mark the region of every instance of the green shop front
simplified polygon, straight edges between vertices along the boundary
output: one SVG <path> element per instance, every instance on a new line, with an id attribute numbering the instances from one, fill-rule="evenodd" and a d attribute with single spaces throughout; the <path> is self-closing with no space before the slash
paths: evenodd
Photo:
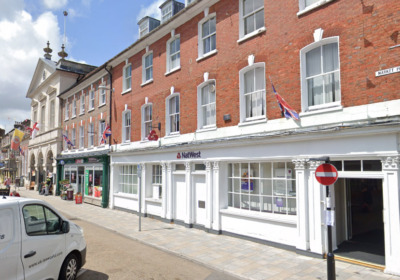
<path id="1" fill-rule="evenodd" d="M 68 179 L 70 183 L 70 187 L 74 190 L 74 195 L 78 193 L 82 193 L 83 202 L 107 208 L 108 207 L 109 191 L 109 162 L 108 151 L 103 151 L 103 152 L 79 154 L 80 155 L 62 155 L 57 158 L 57 178 Z M 58 180 L 57 185 L 57 195 L 60 195 L 60 190 L 61 186 Z"/>

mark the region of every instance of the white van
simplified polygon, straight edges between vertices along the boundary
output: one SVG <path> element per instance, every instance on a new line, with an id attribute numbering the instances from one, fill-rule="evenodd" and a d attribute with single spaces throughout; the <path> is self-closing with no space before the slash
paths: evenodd
<path id="1" fill-rule="evenodd" d="M 35 280 L 64 279 L 71 280 L 75 279 L 78 271 L 85 263 L 86 259 L 86 241 L 85 241 L 82 228 L 66 219 L 49 204 L 40 200 L 15 197 L 0 197 L 0 278 L 3 280 Z"/>

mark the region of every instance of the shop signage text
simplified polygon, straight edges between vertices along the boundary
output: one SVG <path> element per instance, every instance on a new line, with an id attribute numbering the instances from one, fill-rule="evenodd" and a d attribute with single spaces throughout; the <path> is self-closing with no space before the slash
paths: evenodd
<path id="1" fill-rule="evenodd" d="M 400 66 L 392 68 L 391 68 L 378 71 L 376 71 L 376 77 L 382 76 L 390 74 L 392 74 L 400 72 Z"/>
<path id="2" fill-rule="evenodd" d="M 76 158 L 75 163 L 80 164 L 84 163 L 84 160 L 82 159 L 77 159 Z"/>
<path id="3" fill-rule="evenodd" d="M 96 163 L 100 161 L 98 158 L 88 158 L 88 162 L 91 163 Z"/>
<path id="4" fill-rule="evenodd" d="M 201 153 L 200 151 L 198 152 L 186 152 L 178 153 L 177 155 L 177 159 L 186 158 L 201 158 Z"/>

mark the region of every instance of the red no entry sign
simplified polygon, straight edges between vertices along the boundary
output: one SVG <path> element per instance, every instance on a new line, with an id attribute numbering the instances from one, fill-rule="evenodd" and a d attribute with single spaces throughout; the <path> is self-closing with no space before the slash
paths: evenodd
<path id="1" fill-rule="evenodd" d="M 338 177 L 338 173 L 337 169 L 333 165 L 325 163 L 325 164 L 320 165 L 316 170 L 315 175 L 316 179 L 320 184 L 328 186 L 333 184 L 337 181 Z"/>

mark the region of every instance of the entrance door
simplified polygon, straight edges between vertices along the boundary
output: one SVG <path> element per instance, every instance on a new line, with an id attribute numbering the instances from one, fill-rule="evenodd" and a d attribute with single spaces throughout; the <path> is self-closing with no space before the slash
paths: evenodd
<path id="1" fill-rule="evenodd" d="M 383 202 L 382 179 L 345 179 L 346 191 L 346 219 L 345 223 L 341 222 L 341 224 L 346 226 L 347 230 L 347 240 L 338 246 L 338 250 L 335 253 L 340 256 L 381 265 L 385 265 L 384 231 L 383 216 Z"/>
<path id="2" fill-rule="evenodd" d="M 186 188 L 185 175 L 174 175 L 175 193 L 175 205 L 174 210 L 175 208 L 175 219 L 179 220 L 184 221 L 186 217 L 186 213 L 187 209 L 186 204 L 187 206 L 186 199 Z"/>
<path id="3" fill-rule="evenodd" d="M 78 189 L 78 193 L 79 191 L 82 195 L 83 196 L 84 196 L 84 192 L 85 176 L 83 175 L 79 175 L 79 179 L 78 184 L 79 182 Z"/>
<path id="4" fill-rule="evenodd" d="M 206 219 L 206 190 L 205 175 L 196 175 L 194 176 L 193 177 L 193 181 L 195 192 L 195 207 L 196 211 L 195 216 L 195 223 L 203 225 L 205 225 Z"/>

